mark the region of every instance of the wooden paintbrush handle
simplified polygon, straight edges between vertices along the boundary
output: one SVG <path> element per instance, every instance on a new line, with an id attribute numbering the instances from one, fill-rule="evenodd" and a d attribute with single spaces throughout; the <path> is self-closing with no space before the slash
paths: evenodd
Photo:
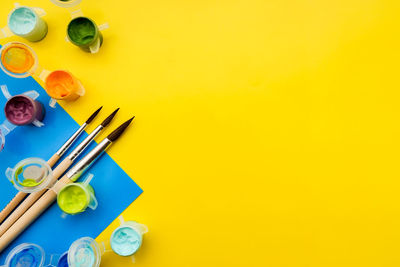
<path id="1" fill-rule="evenodd" d="M 18 192 L 15 196 L 0 213 L 0 222 L 2 222 L 15 208 L 25 197 L 27 194 L 23 192 Z"/>
<path id="2" fill-rule="evenodd" d="M 0 226 L 0 237 L 4 234 L 6 230 L 10 228 L 16 220 L 20 218 L 25 212 L 27 210 L 48 190 L 43 188 L 43 190 L 29 194 L 29 196 L 16 208 Z M 70 167 L 73 162 L 70 159 L 66 158 L 54 169 L 52 179 L 49 185 L 53 185 L 62 174 Z"/>
<path id="3" fill-rule="evenodd" d="M 53 167 L 60 158 L 59 155 L 55 154 L 47 161 L 47 162 L 50 167 Z"/>
<path id="4" fill-rule="evenodd" d="M 29 208 L 6 232 L 0 237 L 0 253 L 16 238 L 38 217 L 55 201 L 57 196 L 56 192 L 50 189 L 38 200 L 36 201 L 34 205 Z M 59 187 L 66 184 L 73 183 L 65 176 L 56 183 L 55 187 Z"/>

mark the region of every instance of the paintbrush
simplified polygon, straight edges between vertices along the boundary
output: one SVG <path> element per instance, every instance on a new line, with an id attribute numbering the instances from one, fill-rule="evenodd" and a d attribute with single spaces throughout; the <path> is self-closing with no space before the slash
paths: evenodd
<path id="1" fill-rule="evenodd" d="M 76 181 L 101 155 L 109 147 L 117 140 L 130 124 L 134 117 L 124 123 L 110 134 L 103 140 L 74 166 L 48 191 L 32 206 L 0 237 L 0 253 L 39 216 L 56 200 L 58 192 L 66 185 Z"/>
<path id="2" fill-rule="evenodd" d="M 118 108 L 110 115 L 97 127 L 66 157 L 53 171 L 49 185 L 53 185 L 64 172 L 71 166 L 74 161 L 88 146 L 94 139 L 97 136 L 103 131 L 105 127 L 109 125 L 109 124 L 115 116 L 119 109 Z M 36 202 L 48 189 L 44 189 L 37 192 L 32 193 L 16 208 L 0 226 L 0 236 L 2 236 L 7 229 L 10 228 L 13 223 L 24 214 L 24 212 Z"/>
<path id="3" fill-rule="evenodd" d="M 77 139 L 80 135 L 85 129 L 93 120 L 95 118 L 102 108 L 101 106 L 100 108 L 95 111 L 88 119 L 85 123 L 82 124 L 79 128 L 62 146 L 47 162 L 50 167 L 53 167 L 55 164 Z M 0 223 L 15 209 L 22 200 L 26 197 L 27 193 L 22 192 L 18 192 L 15 196 L 0 213 Z"/>

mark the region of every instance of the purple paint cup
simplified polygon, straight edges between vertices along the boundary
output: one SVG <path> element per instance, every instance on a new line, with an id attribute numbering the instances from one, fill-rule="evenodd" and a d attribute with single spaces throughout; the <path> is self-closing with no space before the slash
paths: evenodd
<path id="1" fill-rule="evenodd" d="M 17 95 L 10 98 L 7 102 L 5 106 L 5 115 L 8 121 L 16 125 L 26 125 L 30 124 L 36 120 L 42 121 L 44 117 L 45 109 L 41 103 L 27 96 L 23 95 Z"/>

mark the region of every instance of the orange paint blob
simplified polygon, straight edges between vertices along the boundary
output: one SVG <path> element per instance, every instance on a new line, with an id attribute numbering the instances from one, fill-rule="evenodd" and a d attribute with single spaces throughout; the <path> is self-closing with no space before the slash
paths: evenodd
<path id="1" fill-rule="evenodd" d="M 57 99 L 74 100 L 78 98 L 79 96 L 77 93 L 82 87 L 79 81 L 73 76 L 69 72 L 61 70 L 57 70 L 50 73 L 47 77 L 45 83 L 45 88 L 50 97 Z"/>
<path id="2" fill-rule="evenodd" d="M 35 63 L 35 58 L 31 51 L 25 46 L 21 44 L 13 44 L 4 50 L 1 55 L 1 60 L 4 67 L 9 71 L 13 73 L 20 74 L 25 73 L 31 70 Z"/>

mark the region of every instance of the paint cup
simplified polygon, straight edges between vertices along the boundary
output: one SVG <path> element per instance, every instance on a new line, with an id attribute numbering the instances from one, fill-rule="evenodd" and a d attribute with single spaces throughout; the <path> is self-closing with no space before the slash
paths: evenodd
<path id="1" fill-rule="evenodd" d="M 10 76 L 17 78 L 24 78 L 32 75 L 37 73 L 39 67 L 38 62 L 37 56 L 31 47 L 25 44 L 20 42 L 9 42 L 3 46 L 0 50 L 0 58 L 1 62 L 0 66 L 3 71 Z"/>
<path id="2" fill-rule="evenodd" d="M 16 189 L 23 192 L 28 193 L 37 192 L 50 187 L 50 183 L 53 177 L 53 173 L 51 168 L 45 160 L 38 158 L 28 158 L 17 163 L 13 168 L 7 168 L 5 172 L 6 177 L 11 181 Z"/>
<path id="3" fill-rule="evenodd" d="M 40 17 L 46 14 L 44 10 L 40 8 L 34 7 L 22 6 L 16 3 L 14 9 L 9 13 L 6 27 L 0 29 L 0 39 L 8 37 L 15 35 L 25 38 L 29 41 L 36 42 L 42 40 L 46 36 L 48 29 L 47 23 Z"/>
<path id="4" fill-rule="evenodd" d="M 124 217 L 120 216 L 120 226 L 114 230 L 110 238 L 110 242 L 112 250 L 117 254 L 121 256 L 133 256 L 140 248 L 142 244 L 143 240 L 143 235 L 148 232 L 148 226 L 132 221 L 124 221 Z"/>
<path id="5" fill-rule="evenodd" d="M 83 237 L 73 242 L 68 251 L 68 266 L 92 267 L 99 267 L 101 260 L 101 252 L 99 244 L 93 239 L 89 237 Z"/>
<path id="6" fill-rule="evenodd" d="M 51 98 L 50 102 L 50 106 L 54 108 L 56 104 L 56 100 L 74 101 L 85 94 L 85 89 L 80 81 L 68 71 L 62 70 L 49 71 L 44 69 L 39 65 L 37 56 L 31 47 L 21 42 L 9 42 L 0 49 L 1 69 L 7 74 L 13 77 L 20 78 L 24 78 L 30 76 L 38 76 L 45 84 L 44 88 Z"/>
<path id="7" fill-rule="evenodd" d="M 103 42 L 103 37 L 101 31 L 108 28 L 108 24 L 103 24 L 99 26 L 91 19 L 83 16 L 79 16 L 72 19 L 68 25 L 67 30 L 67 35 L 68 41 L 82 49 L 83 51 L 93 53 L 97 53 L 99 50 Z"/>
<path id="8" fill-rule="evenodd" d="M 68 263 L 66 261 L 66 253 L 60 256 L 53 254 L 47 255 L 42 247 L 36 244 L 30 243 L 24 243 L 17 246 L 10 251 L 6 258 L 5 264 L 0 267 L 42 267 L 47 266 L 68 267 Z"/>
<path id="9" fill-rule="evenodd" d="M 98 204 L 97 200 L 95 196 L 93 188 L 89 184 L 93 177 L 93 174 L 88 174 L 82 183 L 72 183 L 68 184 L 63 187 L 59 191 L 57 195 L 57 201 L 58 205 L 62 211 L 66 214 L 75 215 L 84 212 L 88 207 L 93 210 L 97 209 Z"/>
<path id="10" fill-rule="evenodd" d="M 56 70 L 51 72 L 47 71 L 42 71 L 40 78 L 45 84 L 45 89 L 48 95 L 54 100 L 61 100 L 72 101 L 76 100 L 81 96 L 85 95 L 85 90 L 81 82 L 74 76 L 70 72 L 63 70 Z"/>
<path id="11" fill-rule="evenodd" d="M 12 97 L 7 101 L 4 109 L 7 120 L 13 124 L 19 126 L 28 125 L 38 121 L 40 122 L 43 120 L 45 113 L 45 109 L 41 103 L 27 96 L 23 95 L 17 95 Z"/>
<path id="12" fill-rule="evenodd" d="M 77 6 L 82 0 L 52 0 L 50 1 L 57 5 L 61 7 L 68 8 Z"/>
<path id="13" fill-rule="evenodd" d="M 39 246 L 35 244 L 27 243 L 23 243 L 14 248 L 7 256 L 5 266 L 9 267 L 26 266 L 35 266 L 39 267 L 44 266 L 46 258 L 44 249 Z"/>
<path id="14" fill-rule="evenodd" d="M 0 151 L 4 148 L 5 142 L 5 136 L 7 135 L 14 130 L 17 126 L 16 124 L 11 123 L 8 119 L 8 117 L 12 116 L 10 112 L 7 116 L 6 114 L 7 119 L 0 125 Z M 36 91 L 35 92 L 34 90 L 23 93 L 22 96 L 27 97 L 31 100 L 35 100 L 39 95 Z M 13 98 L 9 92 L 7 86 L 5 85 L 1 85 L 0 87 L 1 91 L 5 97 L 9 100 Z M 35 120 L 31 123 L 37 127 L 41 127 L 45 125 L 39 120 Z M 19 113 L 17 112 L 16 116 L 19 116 Z"/>

